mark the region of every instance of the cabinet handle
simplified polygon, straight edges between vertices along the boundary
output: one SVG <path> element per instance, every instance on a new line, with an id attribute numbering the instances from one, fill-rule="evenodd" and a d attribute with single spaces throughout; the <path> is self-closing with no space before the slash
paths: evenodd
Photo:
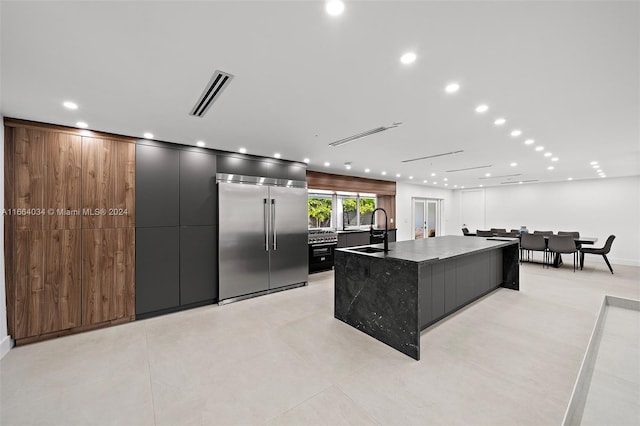
<path id="1" fill-rule="evenodd" d="M 263 200 L 263 217 L 264 221 L 263 223 L 264 227 L 265 245 L 265 251 L 269 252 L 268 231 L 268 215 L 267 204 L 267 200 L 265 197 Z"/>
<path id="2" fill-rule="evenodd" d="M 273 241 L 273 250 L 277 250 L 277 241 L 276 220 L 276 204 L 275 199 L 271 199 L 272 211 L 272 215 L 271 219 L 272 223 Z"/>

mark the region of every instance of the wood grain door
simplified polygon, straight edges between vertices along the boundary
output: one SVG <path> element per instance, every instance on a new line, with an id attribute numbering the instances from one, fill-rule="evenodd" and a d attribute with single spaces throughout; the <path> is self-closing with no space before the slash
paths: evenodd
<path id="1" fill-rule="evenodd" d="M 80 326 L 80 230 L 16 230 L 15 235 L 15 311 L 14 338 L 19 339 Z"/>
<path id="2" fill-rule="evenodd" d="M 107 321 L 111 321 L 133 316 L 135 312 L 135 228 L 121 228 L 117 229 L 83 229 L 82 235 L 82 325 L 96 324 Z"/>
<path id="3" fill-rule="evenodd" d="M 83 137 L 82 146 L 82 205 L 83 209 L 82 228 L 119 228 L 135 226 L 135 144 L 102 138 Z"/>

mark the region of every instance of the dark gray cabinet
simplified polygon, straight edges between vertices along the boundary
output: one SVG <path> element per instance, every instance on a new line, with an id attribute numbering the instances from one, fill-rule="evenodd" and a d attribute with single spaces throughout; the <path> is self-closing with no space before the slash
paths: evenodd
<path id="1" fill-rule="evenodd" d="M 337 246 L 338 248 L 351 247 L 365 245 L 370 245 L 370 235 L 369 230 L 363 230 L 361 231 L 354 231 L 342 232 L 338 233 L 338 241 Z M 396 230 L 394 229 L 388 231 L 389 242 L 396 242 Z"/>
<path id="2" fill-rule="evenodd" d="M 136 144 L 136 227 L 179 226 L 179 189 L 180 167 L 179 151 L 174 149 Z"/>
<path id="3" fill-rule="evenodd" d="M 217 206 L 216 169 L 216 156 L 205 152 L 185 151 L 180 151 L 180 171 L 179 194 L 180 216 L 180 225 L 216 225 Z"/>
<path id="4" fill-rule="evenodd" d="M 180 227 L 180 305 L 187 305 L 207 301 L 212 301 L 218 298 L 217 265 L 217 231 L 215 226 L 194 226 L 190 227 Z"/>
<path id="5" fill-rule="evenodd" d="M 179 273 L 179 227 L 158 227 L 154 228 L 136 228 L 136 315 L 172 308 L 178 306 L 180 302 Z"/>
<path id="6" fill-rule="evenodd" d="M 221 155 L 217 157 L 217 167 L 218 173 L 225 173 L 252 176 L 261 176 L 268 177 L 269 163 L 252 159 L 233 156 L 225 156 Z"/>

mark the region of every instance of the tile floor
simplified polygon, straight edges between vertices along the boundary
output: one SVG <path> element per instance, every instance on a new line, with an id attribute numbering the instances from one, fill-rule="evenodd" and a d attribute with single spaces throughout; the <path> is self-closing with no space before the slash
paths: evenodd
<path id="1" fill-rule="evenodd" d="M 611 275 L 604 264 L 593 260 L 585 270 L 573 272 L 571 267 L 543 269 L 540 264 L 521 265 L 521 291 L 498 290 L 421 333 L 422 358 L 419 363 L 333 318 L 333 272 L 310 275 L 310 286 L 219 307 L 215 305 L 105 329 L 15 348 L 0 361 L 0 425 L 184 425 L 245 424 L 294 425 L 387 424 L 560 425 L 594 324 L 605 294 L 640 300 L 640 268 L 614 265 L 615 275 Z M 620 423 L 638 423 L 638 419 L 617 419 Z"/>

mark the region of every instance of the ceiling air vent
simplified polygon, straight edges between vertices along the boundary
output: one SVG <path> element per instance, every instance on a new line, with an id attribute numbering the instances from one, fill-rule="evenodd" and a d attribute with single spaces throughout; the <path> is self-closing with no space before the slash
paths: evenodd
<path id="1" fill-rule="evenodd" d="M 345 144 L 354 140 L 375 134 L 393 128 L 395 128 L 402 124 L 401 122 L 395 122 L 391 125 L 387 126 L 383 126 L 373 129 L 354 135 L 350 136 L 334 142 L 330 143 L 329 142 L 329 146 L 336 147 Z"/>
<path id="2" fill-rule="evenodd" d="M 401 161 L 404 163 L 422 160 L 439 157 L 445 156 L 452 155 L 464 152 L 463 150 L 459 150 L 455 151 L 437 154 L 422 157 L 405 160 Z"/>
<path id="3" fill-rule="evenodd" d="M 233 75 L 217 70 L 216 70 L 209 82 L 203 91 L 194 108 L 190 111 L 190 115 L 201 117 L 206 113 L 211 106 L 218 98 L 234 77 Z"/>

